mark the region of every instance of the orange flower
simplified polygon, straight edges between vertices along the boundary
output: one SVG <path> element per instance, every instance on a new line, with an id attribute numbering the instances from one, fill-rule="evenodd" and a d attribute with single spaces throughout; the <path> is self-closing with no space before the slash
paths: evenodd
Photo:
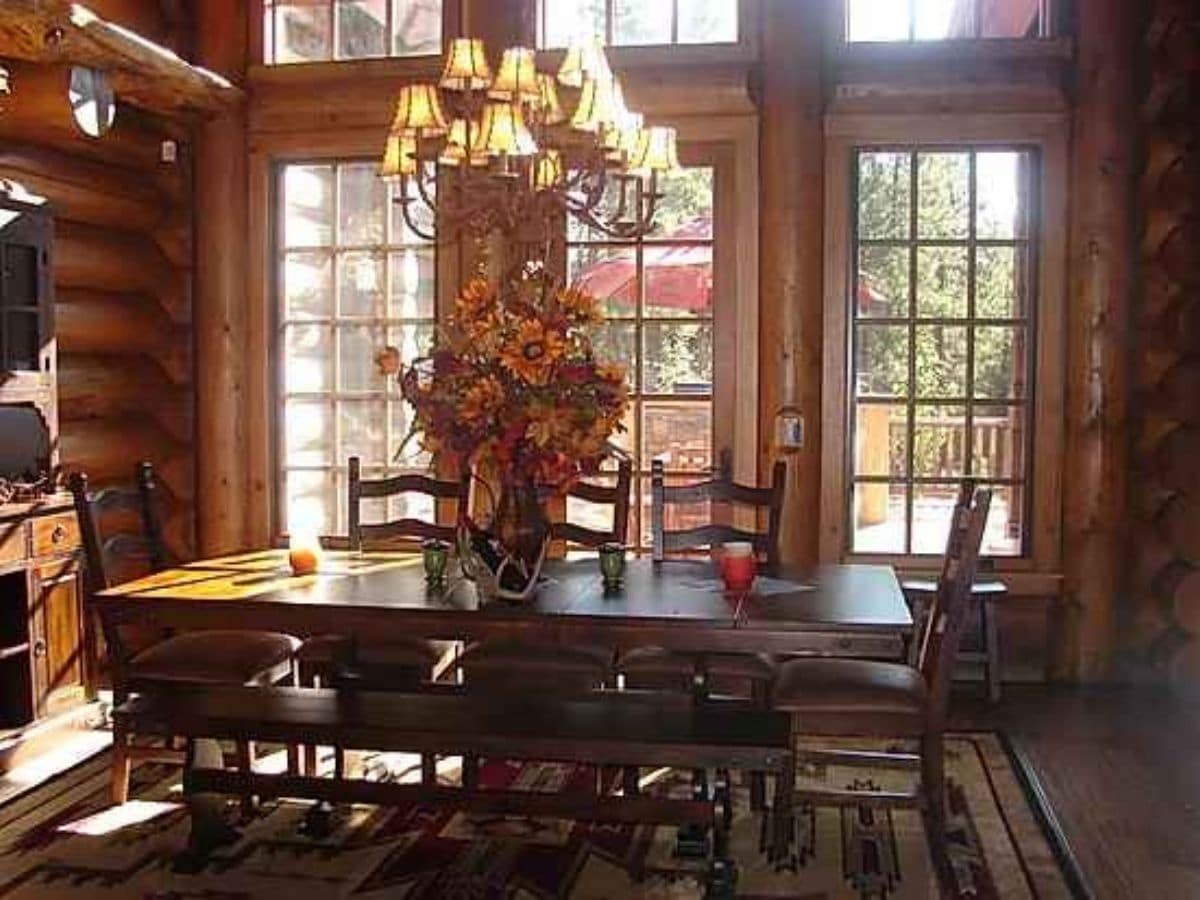
<path id="1" fill-rule="evenodd" d="M 598 323 L 602 318 L 595 298 L 583 291 L 573 288 L 564 288 L 558 292 L 557 298 L 561 307 L 579 321 L 590 323 Z"/>
<path id="2" fill-rule="evenodd" d="M 516 376 L 531 384 L 545 384 L 554 365 L 566 352 L 566 342 L 559 332 L 545 328 L 542 322 L 535 319 L 526 319 L 517 327 L 517 333 L 506 340 L 501 350 L 501 363 Z"/>
<path id="3" fill-rule="evenodd" d="M 386 346 L 378 351 L 375 356 L 375 364 L 380 375 L 387 376 L 393 376 L 399 373 L 402 367 L 402 360 L 400 350 L 393 346 Z"/>
<path id="4" fill-rule="evenodd" d="M 464 419 L 470 422 L 474 422 L 489 415 L 503 405 L 505 398 L 503 388 L 494 377 L 489 376 L 474 384 L 468 389 L 463 399 L 460 411 Z"/>
<path id="5" fill-rule="evenodd" d="M 571 428 L 570 415 L 570 410 L 555 406 L 536 406 L 531 411 L 531 420 L 525 434 L 540 447 L 545 447 L 561 435 L 568 434 Z"/>
<path id="6" fill-rule="evenodd" d="M 602 362 L 597 364 L 596 371 L 598 377 L 602 380 L 618 384 L 623 384 L 626 377 L 626 371 L 624 367 L 616 364 Z"/>

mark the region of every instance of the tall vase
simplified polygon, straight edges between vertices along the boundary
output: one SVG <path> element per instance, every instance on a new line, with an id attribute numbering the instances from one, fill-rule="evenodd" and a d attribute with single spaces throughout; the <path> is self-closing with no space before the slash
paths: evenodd
<path id="1" fill-rule="evenodd" d="M 481 595 L 486 599 L 499 599 L 518 602 L 530 599 L 536 591 L 550 539 L 550 526 L 534 486 L 530 483 L 505 480 L 501 484 L 491 527 L 488 532 L 477 531 L 464 535 L 460 542 L 460 551 L 467 574 L 474 580 Z"/>

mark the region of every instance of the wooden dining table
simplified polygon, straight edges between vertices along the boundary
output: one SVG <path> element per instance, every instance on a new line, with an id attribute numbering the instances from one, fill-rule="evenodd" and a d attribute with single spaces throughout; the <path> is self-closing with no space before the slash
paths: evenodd
<path id="1" fill-rule="evenodd" d="M 424 638 L 468 641 L 513 638 L 547 645 L 604 644 L 620 651 L 648 645 L 693 652 L 736 652 L 821 655 L 897 659 L 914 624 L 894 571 L 888 566 L 842 565 L 761 573 L 752 592 L 738 595 L 726 593 L 710 561 L 629 559 L 621 588 L 606 591 L 595 558 L 555 561 L 544 567 L 544 582 L 532 600 L 520 605 L 482 599 L 472 582 L 459 575 L 453 560 L 444 586 L 427 586 L 420 553 L 327 552 L 317 574 L 295 576 L 288 567 L 286 551 L 267 550 L 189 563 L 105 591 L 94 598 L 101 615 L 114 624 L 155 625 L 177 629 L 230 628 L 282 631 L 301 637 L 331 633 L 372 640 Z"/>

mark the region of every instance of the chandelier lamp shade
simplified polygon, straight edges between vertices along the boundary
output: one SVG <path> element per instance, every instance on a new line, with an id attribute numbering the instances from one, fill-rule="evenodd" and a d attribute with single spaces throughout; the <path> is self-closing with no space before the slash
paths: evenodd
<path id="1" fill-rule="evenodd" d="M 482 39 L 458 37 L 450 42 L 439 83 L 404 84 L 399 90 L 380 168 L 380 176 L 398 182 L 397 201 L 408 229 L 425 239 L 436 240 L 430 221 L 449 232 L 464 231 L 480 238 L 500 229 L 522 245 L 539 245 L 556 239 L 565 213 L 609 237 L 628 240 L 651 232 L 660 194 L 659 177 L 679 167 L 674 128 L 647 126 L 642 115 L 629 109 L 599 40 L 569 48 L 556 72 L 539 71 L 536 51 L 521 46 L 504 49 L 493 67 Z"/>

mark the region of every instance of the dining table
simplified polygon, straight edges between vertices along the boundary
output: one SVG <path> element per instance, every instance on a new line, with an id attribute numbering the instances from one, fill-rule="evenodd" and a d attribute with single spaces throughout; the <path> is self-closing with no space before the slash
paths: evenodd
<path id="1" fill-rule="evenodd" d="M 290 570 L 287 550 L 263 550 L 186 563 L 103 591 L 93 599 L 105 624 L 155 626 L 179 630 L 229 628 L 280 631 L 300 637 L 329 634 L 376 641 L 419 638 L 468 641 L 515 639 L 545 645 L 605 644 L 620 652 L 645 645 L 690 652 L 760 653 L 899 659 L 914 625 L 895 573 L 891 566 L 848 564 L 761 571 L 750 592 L 727 593 L 711 560 L 629 558 L 620 588 L 607 590 L 595 557 L 547 562 L 536 595 L 521 604 L 485 599 L 452 559 L 448 577 L 440 584 L 428 584 L 420 552 L 326 552 L 316 573 L 297 575 Z"/>

